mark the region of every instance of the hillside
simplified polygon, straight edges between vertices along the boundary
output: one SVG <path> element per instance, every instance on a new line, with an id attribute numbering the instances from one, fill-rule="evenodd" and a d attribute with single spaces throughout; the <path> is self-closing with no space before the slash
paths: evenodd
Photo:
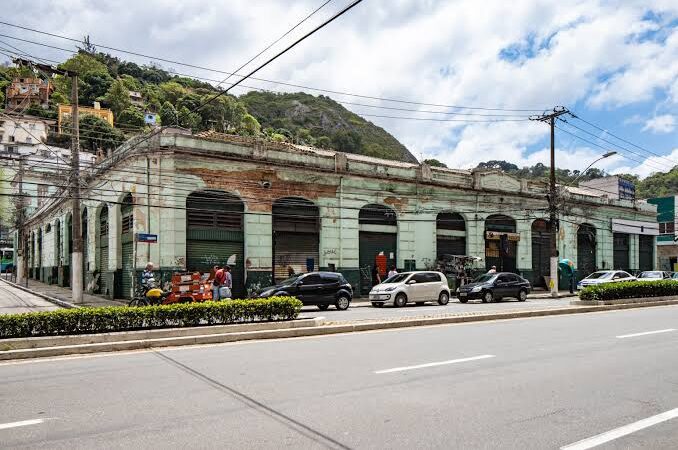
<path id="1" fill-rule="evenodd" d="M 58 66 L 79 73 L 79 104 L 90 107 L 95 101 L 114 112 L 115 130 L 104 121 L 91 117 L 81 124 L 83 148 L 88 151 L 117 147 L 125 138 L 148 130 L 144 120 L 144 112 L 155 112 L 161 125 L 178 125 L 196 132 L 208 130 L 267 138 L 276 141 L 283 141 L 400 161 L 416 162 L 415 158 L 398 140 L 381 128 L 367 121 L 326 96 L 315 96 L 303 93 L 285 94 L 250 92 L 239 97 L 225 95 L 213 100 L 214 95 L 219 91 L 211 84 L 175 74 L 154 65 L 141 66 L 98 51 L 85 41 L 84 48 Z M 70 103 L 70 79 L 58 75 L 52 81 L 55 89 L 51 96 L 49 108 L 29 107 L 23 112 L 52 119 L 56 118 L 57 105 Z M 32 74 L 28 68 L 0 67 L 0 91 L 4 92 L 14 76 Z M 50 136 L 50 143 L 57 145 L 68 140 L 68 135 Z"/>
<path id="2" fill-rule="evenodd" d="M 416 162 L 416 158 L 395 138 L 383 129 L 357 115 L 325 95 L 315 96 L 304 93 L 291 93 L 279 94 L 268 92 L 258 92 L 252 91 L 238 98 L 259 122 L 264 130 L 270 133 L 274 130 L 299 143 L 335 149 L 342 151 L 395 160 L 410 162 Z"/>

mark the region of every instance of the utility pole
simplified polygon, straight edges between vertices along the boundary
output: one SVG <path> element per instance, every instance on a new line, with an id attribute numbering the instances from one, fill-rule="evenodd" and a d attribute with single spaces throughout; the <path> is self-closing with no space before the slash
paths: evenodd
<path id="1" fill-rule="evenodd" d="M 28 279 L 27 274 L 27 262 L 26 250 L 23 226 L 24 224 L 24 208 L 23 185 L 24 163 L 23 156 L 19 154 L 18 186 L 19 192 L 17 212 L 17 233 L 18 237 L 17 242 L 17 265 L 16 269 L 17 273 L 17 277 L 16 281 L 20 286 L 23 282 L 27 288 Z"/>
<path id="2" fill-rule="evenodd" d="M 78 75 L 74 72 L 68 72 L 72 82 L 71 99 L 71 111 L 72 131 L 71 154 L 71 168 L 70 191 L 72 199 L 72 235 L 73 245 L 71 259 L 71 276 L 72 298 L 74 304 L 82 303 L 83 299 L 83 246 L 80 205 L 79 154 L 79 124 L 78 101 Z"/>
<path id="3" fill-rule="evenodd" d="M 558 257 L 557 234 L 557 221 L 558 217 L 557 194 L 555 170 L 555 122 L 556 118 L 569 112 L 565 107 L 555 107 L 553 112 L 529 118 L 532 120 L 537 120 L 550 124 L 550 141 L 551 145 L 550 158 L 550 180 L 548 200 L 549 218 L 550 244 L 550 289 L 552 297 L 558 297 Z"/>

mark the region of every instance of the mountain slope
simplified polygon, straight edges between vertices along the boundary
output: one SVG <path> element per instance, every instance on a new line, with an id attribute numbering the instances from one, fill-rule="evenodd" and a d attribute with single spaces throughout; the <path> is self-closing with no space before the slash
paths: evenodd
<path id="1" fill-rule="evenodd" d="M 416 162 L 416 158 L 398 140 L 383 129 L 350 111 L 329 97 L 321 95 L 317 97 L 306 93 L 286 93 L 282 94 L 252 91 L 239 97 L 239 101 L 243 103 L 250 114 L 258 120 L 264 130 L 286 134 L 297 142 L 353 153 L 406 162 Z"/>

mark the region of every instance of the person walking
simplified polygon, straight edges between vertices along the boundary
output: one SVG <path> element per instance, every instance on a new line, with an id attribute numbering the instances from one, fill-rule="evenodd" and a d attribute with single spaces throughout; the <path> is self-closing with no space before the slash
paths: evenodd
<path id="1" fill-rule="evenodd" d="M 389 278 L 397 274 L 399 274 L 398 273 L 395 266 L 391 266 L 391 268 L 389 272 L 388 273 L 388 278 Z"/>
<path id="2" fill-rule="evenodd" d="M 376 264 L 372 266 L 371 278 L 372 276 L 372 286 L 375 286 L 381 283 L 381 279 L 378 268 L 377 268 Z"/>
<path id="3" fill-rule="evenodd" d="M 225 278 L 225 274 L 224 269 L 216 265 L 214 267 L 215 272 L 215 276 L 212 282 L 213 300 L 217 301 L 221 299 L 220 290 L 221 287 L 224 282 Z"/>

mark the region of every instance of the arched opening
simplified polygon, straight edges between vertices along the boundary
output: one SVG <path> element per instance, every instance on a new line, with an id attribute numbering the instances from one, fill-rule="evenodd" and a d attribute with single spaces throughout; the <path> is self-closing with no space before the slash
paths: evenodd
<path id="1" fill-rule="evenodd" d="M 550 229 L 549 222 L 543 219 L 537 219 L 532 224 L 531 236 L 532 244 L 532 263 L 533 277 L 532 282 L 533 286 L 542 287 L 546 287 L 547 285 L 545 277 L 550 276 Z"/>
<path id="2" fill-rule="evenodd" d="M 128 193 L 123 197 L 121 207 L 121 226 L 120 231 L 121 253 L 122 258 L 121 263 L 120 290 L 120 296 L 123 298 L 131 298 L 132 294 L 132 285 L 135 274 L 134 257 L 134 238 L 133 234 L 134 226 L 134 219 L 133 212 L 134 200 L 132 194 Z"/>
<path id="3" fill-rule="evenodd" d="M 89 265 L 88 258 L 89 254 L 88 229 L 88 212 L 87 208 L 84 208 L 81 214 L 81 227 L 82 249 L 83 256 L 82 259 L 82 278 L 83 286 L 86 286 L 87 274 L 89 269 Z M 71 258 L 72 261 L 72 255 Z"/>
<path id="4" fill-rule="evenodd" d="M 577 231 L 577 269 L 580 279 L 583 278 L 596 271 L 596 230 L 594 226 L 585 223 L 580 225 Z"/>
<path id="5" fill-rule="evenodd" d="M 286 197 L 274 201 L 272 208 L 273 246 L 273 273 L 274 281 L 278 282 L 295 274 L 311 272 L 319 270 L 319 232 L 320 224 L 318 207 L 312 202 L 303 198 L 291 197 Z"/>
<path id="6" fill-rule="evenodd" d="M 638 269 L 642 271 L 648 271 L 654 269 L 654 236 L 650 235 L 644 235 L 640 234 L 639 237 L 639 265 Z"/>
<path id="7" fill-rule="evenodd" d="M 466 255 L 466 230 L 464 218 L 459 213 L 441 212 L 436 216 L 436 246 L 437 260 L 451 260 L 453 255 Z"/>
<path id="8" fill-rule="evenodd" d="M 505 215 L 498 214 L 489 216 L 485 221 L 485 249 L 486 269 L 488 270 L 495 265 L 498 271 L 513 272 L 517 272 L 517 248 L 520 237 L 516 230 L 516 221 Z"/>
<path id="9" fill-rule="evenodd" d="M 613 233 L 613 269 L 628 271 L 630 264 L 629 252 L 630 248 L 629 241 L 629 235 L 625 233 Z"/>
<path id="10" fill-rule="evenodd" d="M 369 204 L 362 207 L 359 213 L 359 255 L 360 277 L 360 291 L 362 295 L 368 294 L 371 288 L 378 281 L 373 276 L 375 266 L 381 280 L 385 279 L 390 267 L 395 267 L 397 260 L 397 217 L 395 211 L 389 207 L 377 204 Z"/>
<path id="11" fill-rule="evenodd" d="M 105 295 L 109 295 L 114 287 L 108 284 L 112 281 L 107 274 L 109 270 L 109 209 L 107 204 L 102 204 L 98 219 L 97 226 L 98 230 L 97 237 L 96 273 L 94 276 L 98 279 L 95 284 L 99 286 L 98 292 Z"/>
<path id="12" fill-rule="evenodd" d="M 232 194 L 216 190 L 206 190 L 191 193 L 187 197 L 186 204 L 187 230 L 186 253 L 187 257 L 186 264 L 187 270 L 205 273 L 210 272 L 214 265 L 231 265 L 233 286 L 232 292 L 235 298 L 245 295 L 244 284 L 244 239 L 243 226 L 244 204 L 241 199 Z"/>

